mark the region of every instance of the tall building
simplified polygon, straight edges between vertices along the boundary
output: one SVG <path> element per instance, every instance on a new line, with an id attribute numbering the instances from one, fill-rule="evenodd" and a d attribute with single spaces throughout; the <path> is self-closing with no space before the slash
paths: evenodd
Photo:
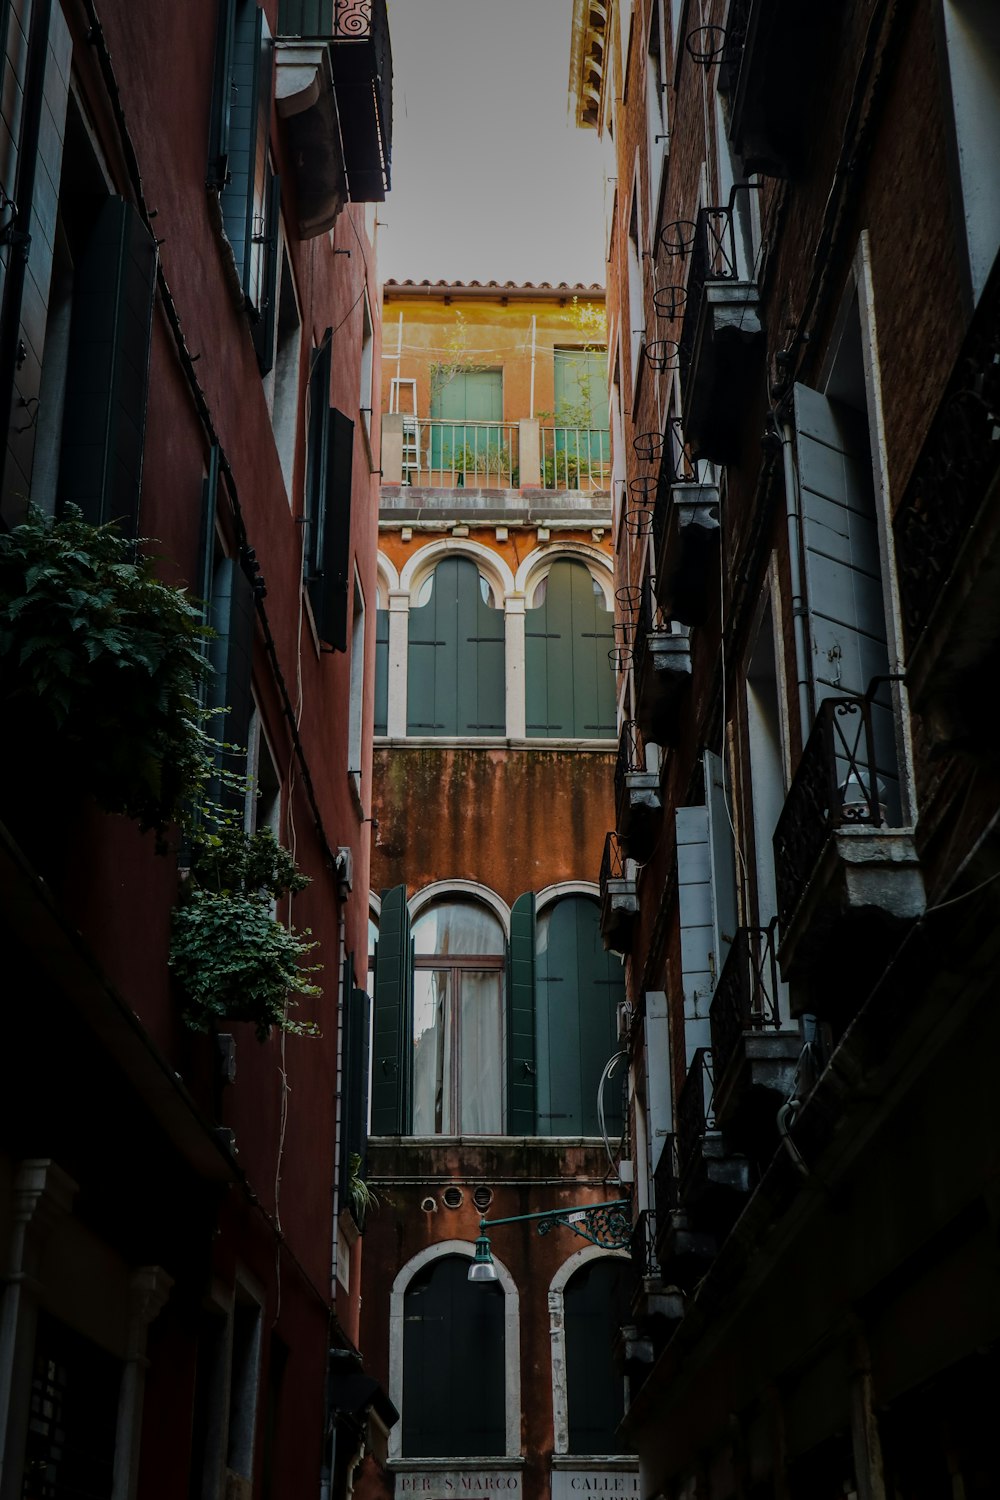
<path id="1" fill-rule="evenodd" d="M 369 1463 L 359 1487 L 366 1496 L 506 1493 L 541 1500 L 590 1490 L 636 1493 L 635 1459 L 615 1433 L 625 1405 L 624 1377 L 607 1358 L 612 1333 L 627 1319 L 631 1282 L 621 1138 L 624 1074 L 617 1044 L 622 965 L 602 948 L 596 868 L 612 803 L 615 720 L 604 296 L 600 287 L 388 283 L 386 287 L 376 726 L 372 922 L 375 982 L 368 1182 L 380 1203 L 366 1224 L 361 1338 L 367 1364 L 400 1411 L 385 1469 Z"/>
<path id="2" fill-rule="evenodd" d="M 363 1192 L 356 1172 L 367 1108 L 357 1065 L 365 1039 L 379 436 L 369 417 L 380 377 L 381 312 L 374 254 L 374 210 L 390 185 L 391 61 L 385 0 L 181 0 L 155 8 L 114 0 L 21 0 L 1 8 L 0 386 L 3 393 L 0 673 L 5 771 L 0 848 L 5 1037 L 0 1053 L 0 1496 L 343 1496 L 362 1450 L 382 1444 L 395 1412 L 357 1353 Z"/>
<path id="3" fill-rule="evenodd" d="M 996 1269 L 997 817 L 992 671 L 997 661 L 998 387 L 1000 28 L 995 7 L 964 0 L 802 6 L 767 0 L 617 0 L 597 5 L 575 5 L 570 85 L 578 123 L 606 141 L 609 200 L 608 312 L 612 413 L 620 754 L 614 829 L 602 878 L 603 934 L 626 957 L 637 1258 L 650 1298 L 637 1312 L 625 1437 L 637 1446 L 643 1493 L 675 1499 L 986 1496 L 1000 1488 L 991 1417 L 1000 1383 L 1000 1305 Z"/>

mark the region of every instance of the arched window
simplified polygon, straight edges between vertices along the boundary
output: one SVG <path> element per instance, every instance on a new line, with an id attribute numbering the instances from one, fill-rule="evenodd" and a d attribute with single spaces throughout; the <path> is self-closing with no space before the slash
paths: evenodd
<path id="1" fill-rule="evenodd" d="M 569 560 L 558 560 L 538 586 L 527 613 L 525 636 L 526 728 L 529 738 L 614 738 L 616 731 L 615 682 L 608 658 L 613 644 L 612 612 L 605 605 L 603 591 L 584 564 Z"/>
<path id="2" fill-rule="evenodd" d="M 506 942 L 503 928 L 495 915 L 482 905 L 468 900 L 435 902 L 412 922 L 414 961 L 413 988 L 413 1072 L 412 1127 L 414 1135 L 498 1133 L 503 1130 L 503 1015 Z"/>
<path id="3" fill-rule="evenodd" d="M 410 1281 L 403 1298 L 403 1359 L 402 1454 L 407 1458 L 502 1456 L 506 1452 L 504 1291 L 501 1285 L 468 1282 L 469 1258 L 446 1254 L 425 1265 Z"/>
<path id="4" fill-rule="evenodd" d="M 410 611 L 407 690 L 407 734 L 419 736 L 469 736 L 502 735 L 505 731 L 504 613 L 495 607 L 490 586 L 473 561 L 464 557 L 449 557 L 439 563 Z"/>
<path id="5" fill-rule="evenodd" d="M 630 1303 L 636 1275 L 630 1261 L 622 1256 L 589 1260 L 574 1273 L 564 1288 L 564 1313 L 569 1453 L 579 1455 L 615 1455 L 629 1450 L 616 1433 L 625 1411 L 625 1380 L 615 1370 L 611 1355 L 612 1345 L 621 1327 L 630 1321 Z"/>
<path id="6" fill-rule="evenodd" d="M 625 997 L 621 963 L 604 949 L 600 933 L 598 903 L 588 896 L 567 896 L 538 913 L 536 927 L 535 1018 L 538 1134 L 548 1135 L 597 1135 L 601 1133 L 597 1104 L 598 1089 L 603 1070 L 617 1048 L 617 1006 Z M 603 1094 L 606 1127 L 612 1139 L 620 1133 L 622 1120 L 620 1074 L 606 1084 Z"/>

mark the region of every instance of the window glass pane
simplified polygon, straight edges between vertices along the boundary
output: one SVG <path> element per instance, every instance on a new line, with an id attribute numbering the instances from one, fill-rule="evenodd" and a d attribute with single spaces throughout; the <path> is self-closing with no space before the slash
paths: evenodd
<path id="1" fill-rule="evenodd" d="M 459 973 L 459 1074 L 461 1085 L 460 1132 L 465 1133 L 500 1133 L 502 1129 L 502 1079 L 501 970 L 480 972 L 464 970 Z"/>
<path id="2" fill-rule="evenodd" d="M 454 955 L 503 955 L 505 951 L 505 937 L 500 921 L 486 908 L 474 902 L 442 902 L 421 913 L 412 925 L 415 953 L 419 956 Z"/>
<path id="3" fill-rule="evenodd" d="M 416 970 L 414 977 L 414 1059 L 413 1082 L 413 1132 L 418 1135 L 448 1132 L 452 1129 L 450 1100 L 451 1084 L 451 1048 L 449 1041 L 451 1018 L 451 970 Z"/>

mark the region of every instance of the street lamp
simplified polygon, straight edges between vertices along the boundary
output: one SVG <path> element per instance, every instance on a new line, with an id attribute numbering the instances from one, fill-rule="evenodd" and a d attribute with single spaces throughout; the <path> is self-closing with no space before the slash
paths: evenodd
<path id="1" fill-rule="evenodd" d="M 474 1258 L 468 1272 L 469 1282 L 490 1283 L 498 1279 L 492 1256 L 489 1229 L 500 1225 L 536 1221 L 538 1235 L 545 1235 L 558 1225 L 567 1227 L 588 1242 L 609 1250 L 627 1248 L 631 1242 L 632 1226 L 628 1212 L 630 1205 L 628 1199 L 619 1199 L 578 1208 L 551 1210 L 490 1220 L 481 1217 Z"/>

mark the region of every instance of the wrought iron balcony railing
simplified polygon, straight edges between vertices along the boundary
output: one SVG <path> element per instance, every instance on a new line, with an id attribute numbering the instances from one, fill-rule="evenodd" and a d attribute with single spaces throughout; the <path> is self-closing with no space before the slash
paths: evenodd
<path id="1" fill-rule="evenodd" d="M 561 490 L 607 491 L 610 484 L 611 464 L 609 431 L 605 429 L 585 429 L 557 425 L 540 427 L 541 484 L 543 488 Z"/>
<path id="2" fill-rule="evenodd" d="M 715 1129 L 714 1106 L 714 1077 L 712 1053 L 710 1048 L 699 1048 L 695 1053 L 678 1101 L 677 1118 L 677 1132 L 680 1179 L 682 1183 L 689 1173 L 706 1134 Z"/>
<path id="3" fill-rule="evenodd" d="M 651 1209 L 639 1211 L 630 1241 L 630 1253 L 635 1272 L 641 1278 L 650 1279 L 659 1276 L 659 1263 L 656 1251 L 656 1216 Z"/>
<path id="4" fill-rule="evenodd" d="M 640 728 L 634 720 L 625 720 L 622 726 L 616 763 L 615 776 L 615 790 L 616 806 L 625 797 L 627 789 L 627 778 L 630 773 L 646 772 L 645 744 Z"/>
<path id="5" fill-rule="evenodd" d="M 721 1083 L 739 1046 L 741 1036 L 748 1031 L 779 1030 L 781 1025 L 778 1003 L 779 984 L 775 950 L 775 922 L 765 927 L 742 927 L 737 931 L 717 983 L 710 1007 L 712 1051 L 716 1075 Z"/>
<path id="6" fill-rule="evenodd" d="M 599 878 L 602 899 L 606 894 L 609 883 L 613 880 L 624 880 L 629 879 L 625 855 L 616 832 L 611 831 L 606 836 Z"/>
<path id="7" fill-rule="evenodd" d="M 848 696 L 823 700 L 790 788 L 774 834 L 778 919 L 780 926 L 786 927 L 813 873 L 831 830 L 844 825 L 880 827 L 886 820 L 877 778 L 871 702 L 867 697 Z"/>
<path id="8" fill-rule="evenodd" d="M 998 257 L 972 320 L 963 347 L 893 523 L 906 643 L 911 656 L 937 604 L 987 496 L 992 493 L 1000 467 L 1000 261 Z"/>
<path id="9" fill-rule="evenodd" d="M 736 86 L 754 0 L 730 0 L 726 18 L 725 35 L 720 52 L 718 86 L 719 92 L 728 93 Z"/>
<path id="10" fill-rule="evenodd" d="M 739 279 L 733 210 L 731 206 L 704 207 L 699 212 L 689 250 L 690 260 L 678 359 L 682 382 L 686 381 L 691 366 L 704 289 L 707 282 Z"/>

